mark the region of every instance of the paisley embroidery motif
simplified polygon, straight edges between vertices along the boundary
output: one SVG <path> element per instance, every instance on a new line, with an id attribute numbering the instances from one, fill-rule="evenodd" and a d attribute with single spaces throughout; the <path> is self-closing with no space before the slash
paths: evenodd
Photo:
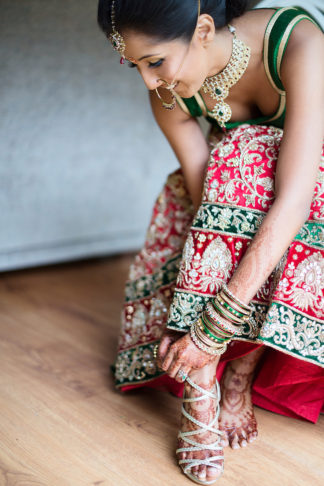
<path id="1" fill-rule="evenodd" d="M 202 254 L 194 251 L 194 241 L 192 235 L 190 234 L 186 243 L 182 261 L 180 265 L 179 274 L 177 281 L 177 285 L 182 287 L 201 292 L 207 292 L 213 294 L 219 290 L 223 282 L 228 280 L 232 269 L 232 260 L 231 253 L 226 244 L 220 236 L 207 243 Z"/>
<path id="2" fill-rule="evenodd" d="M 286 297 L 291 304 L 294 305 L 303 311 L 307 311 L 310 309 L 318 311 L 320 317 L 324 316 L 323 310 L 324 308 L 324 259 L 320 252 L 316 252 L 303 260 L 294 269 L 294 263 L 291 263 L 287 275 L 291 275 L 291 279 L 283 279 L 283 282 L 279 286 L 282 295 Z"/>
<path id="3" fill-rule="evenodd" d="M 267 315 L 266 324 L 261 328 L 260 336 L 266 341 L 273 344 L 280 349 L 286 349 L 296 355 L 300 354 L 309 360 L 313 359 L 317 359 L 319 363 L 324 364 L 324 330 L 323 325 L 318 321 L 311 319 L 296 312 L 292 309 L 286 306 L 277 303 L 273 303 Z"/>

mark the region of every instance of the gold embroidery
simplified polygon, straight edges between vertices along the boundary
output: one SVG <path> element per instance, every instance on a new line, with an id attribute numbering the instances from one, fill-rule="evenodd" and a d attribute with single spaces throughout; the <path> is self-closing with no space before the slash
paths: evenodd
<path id="1" fill-rule="evenodd" d="M 296 268 L 293 262 L 289 264 L 287 275 L 291 279 L 283 278 L 279 284 L 278 287 L 282 294 L 291 301 L 291 303 L 303 311 L 311 309 L 314 311 L 318 311 L 320 315 L 324 315 L 323 311 L 324 307 L 323 291 L 324 289 L 324 260 L 320 252 L 316 252 L 299 263 Z"/>
<path id="2" fill-rule="evenodd" d="M 231 253 L 226 244 L 219 235 L 210 242 L 205 249 L 201 257 L 199 252 L 194 253 L 194 243 L 192 235 L 190 234 L 186 243 L 177 281 L 177 286 L 184 286 L 196 291 L 203 292 L 216 293 L 220 288 L 223 282 L 228 280 L 232 267 L 232 260 Z"/>

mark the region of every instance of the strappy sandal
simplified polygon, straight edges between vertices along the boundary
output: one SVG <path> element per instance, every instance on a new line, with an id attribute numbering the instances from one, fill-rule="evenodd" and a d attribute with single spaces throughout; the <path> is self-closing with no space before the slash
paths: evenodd
<path id="1" fill-rule="evenodd" d="M 178 438 L 184 441 L 190 445 L 189 447 L 184 447 L 176 449 L 176 453 L 189 452 L 195 452 L 207 450 L 219 451 L 223 451 L 220 441 L 223 434 L 218 428 L 214 428 L 214 425 L 218 423 L 218 419 L 220 411 L 219 403 L 220 399 L 220 388 L 218 383 L 216 380 L 216 393 L 210 392 L 202 388 L 191 380 L 189 377 L 185 377 L 188 384 L 202 394 L 198 397 L 188 398 L 183 398 L 182 413 L 185 417 L 199 427 L 199 428 L 193 431 L 179 432 Z M 215 455 L 206 459 L 180 459 L 179 464 L 183 471 L 183 473 L 196 483 L 204 485 L 209 485 L 215 483 L 220 477 L 224 469 L 224 455 Z M 197 420 L 188 413 L 184 407 L 184 403 L 191 403 L 205 399 L 207 396 L 216 400 L 217 405 L 215 417 L 213 419 L 209 424 L 205 424 Z M 210 481 L 205 481 L 201 480 L 195 475 L 190 472 L 191 467 L 203 465 L 207 467 L 212 467 L 222 471 L 219 477 Z M 202 434 L 206 432 L 208 431 L 218 435 L 218 440 L 211 444 L 201 444 L 190 438 L 190 436 Z M 214 461 L 221 461 L 221 465 L 217 462 Z"/>

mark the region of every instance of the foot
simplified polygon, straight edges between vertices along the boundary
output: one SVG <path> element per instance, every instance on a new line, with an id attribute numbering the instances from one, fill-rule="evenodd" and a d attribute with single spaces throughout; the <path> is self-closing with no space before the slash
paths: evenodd
<path id="1" fill-rule="evenodd" d="M 245 446 L 255 440 L 258 434 L 257 427 L 257 422 L 254 413 L 251 395 L 251 386 L 256 365 L 264 351 L 262 347 L 239 359 L 233 361 L 228 364 L 224 373 L 221 384 L 221 409 L 219 421 L 219 427 L 224 433 L 221 446 L 225 447 L 229 445 L 234 449 L 238 449 Z"/>
<path id="2" fill-rule="evenodd" d="M 183 414 L 181 422 L 181 433 L 198 431 L 199 433 L 178 439 L 178 448 L 192 448 L 193 450 L 185 452 L 179 452 L 177 457 L 181 460 L 188 460 L 188 464 L 193 463 L 194 465 L 187 470 L 193 480 L 208 484 L 210 484 L 215 481 L 221 476 L 223 469 L 223 449 L 220 443 L 220 432 L 218 429 L 218 422 L 219 406 L 217 398 L 217 390 L 215 386 L 215 378 L 214 373 L 209 381 L 199 381 L 199 372 L 195 371 L 195 379 L 192 373 L 190 376 L 191 380 L 210 394 L 199 400 L 190 402 L 184 402 L 184 408 L 188 415 L 192 416 L 193 421 Z M 202 392 L 194 388 L 187 382 L 185 383 L 184 398 L 194 399 L 201 396 Z M 209 425 L 209 430 L 203 430 L 195 420 L 203 424 Z M 196 464 L 204 460 L 205 464 Z M 181 465 L 184 470 L 186 463 Z M 192 444 L 198 442 L 198 447 Z M 198 450 L 200 445 L 202 450 Z M 188 442 L 184 439 L 189 438 Z M 214 463 L 214 467 L 210 465 Z"/>

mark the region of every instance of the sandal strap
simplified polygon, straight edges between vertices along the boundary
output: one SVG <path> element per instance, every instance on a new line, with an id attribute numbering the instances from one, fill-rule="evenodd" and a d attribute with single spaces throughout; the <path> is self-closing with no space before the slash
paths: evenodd
<path id="1" fill-rule="evenodd" d="M 201 387 L 194 382 L 187 376 L 185 381 L 187 381 L 190 386 L 195 389 L 202 394 L 201 395 L 200 397 L 195 397 L 191 399 L 189 398 L 185 398 L 182 400 L 187 401 L 196 401 L 201 400 L 207 397 L 213 398 L 219 400 L 220 398 L 220 390 L 218 381 L 216 379 L 216 393 L 211 392 Z"/>
<path id="2" fill-rule="evenodd" d="M 213 467 L 217 469 L 223 469 L 223 466 L 217 462 L 210 462 L 212 461 L 223 460 L 225 456 L 212 456 L 212 457 L 205 459 L 184 459 L 179 461 L 179 464 L 185 464 L 187 465 L 183 468 L 185 471 L 195 466 L 205 465 L 211 467 Z"/>
<path id="3" fill-rule="evenodd" d="M 201 387 L 195 383 L 187 376 L 186 380 L 190 386 L 191 386 L 201 394 L 200 396 L 191 398 L 183 398 L 182 413 L 187 419 L 200 428 L 192 431 L 179 432 L 178 437 L 179 438 L 188 444 L 188 446 L 176 449 L 176 453 L 187 452 L 198 452 L 206 450 L 222 451 L 223 449 L 220 444 L 220 440 L 223 432 L 214 426 L 218 421 L 220 410 L 219 404 L 220 398 L 220 389 L 218 381 L 216 379 L 216 393 L 211 392 Z M 184 407 L 184 403 L 190 403 L 199 401 L 207 398 L 208 397 L 217 400 L 216 411 L 215 416 L 208 425 L 198 420 L 186 411 Z M 224 455 L 215 455 L 205 459 L 183 459 L 179 460 L 179 465 L 184 465 L 183 469 L 184 473 L 188 473 L 189 469 L 195 466 L 205 465 L 223 471 Z M 202 444 L 189 437 L 207 432 L 211 432 L 218 436 L 217 440 L 210 444 Z M 221 461 L 221 464 L 217 462 L 212 461 Z"/>
<path id="4" fill-rule="evenodd" d="M 218 429 L 214 429 L 213 427 L 216 422 L 218 422 L 218 415 L 219 415 L 216 411 L 216 414 L 213 420 L 208 424 L 201 422 L 196 419 L 186 411 L 184 407 L 182 407 L 182 412 L 185 417 L 199 427 L 201 428 L 197 430 L 191 435 L 196 435 L 200 433 L 208 431 L 212 432 L 216 434 L 222 434 L 222 432 Z M 180 433 L 184 434 L 187 432 L 181 432 Z"/>

